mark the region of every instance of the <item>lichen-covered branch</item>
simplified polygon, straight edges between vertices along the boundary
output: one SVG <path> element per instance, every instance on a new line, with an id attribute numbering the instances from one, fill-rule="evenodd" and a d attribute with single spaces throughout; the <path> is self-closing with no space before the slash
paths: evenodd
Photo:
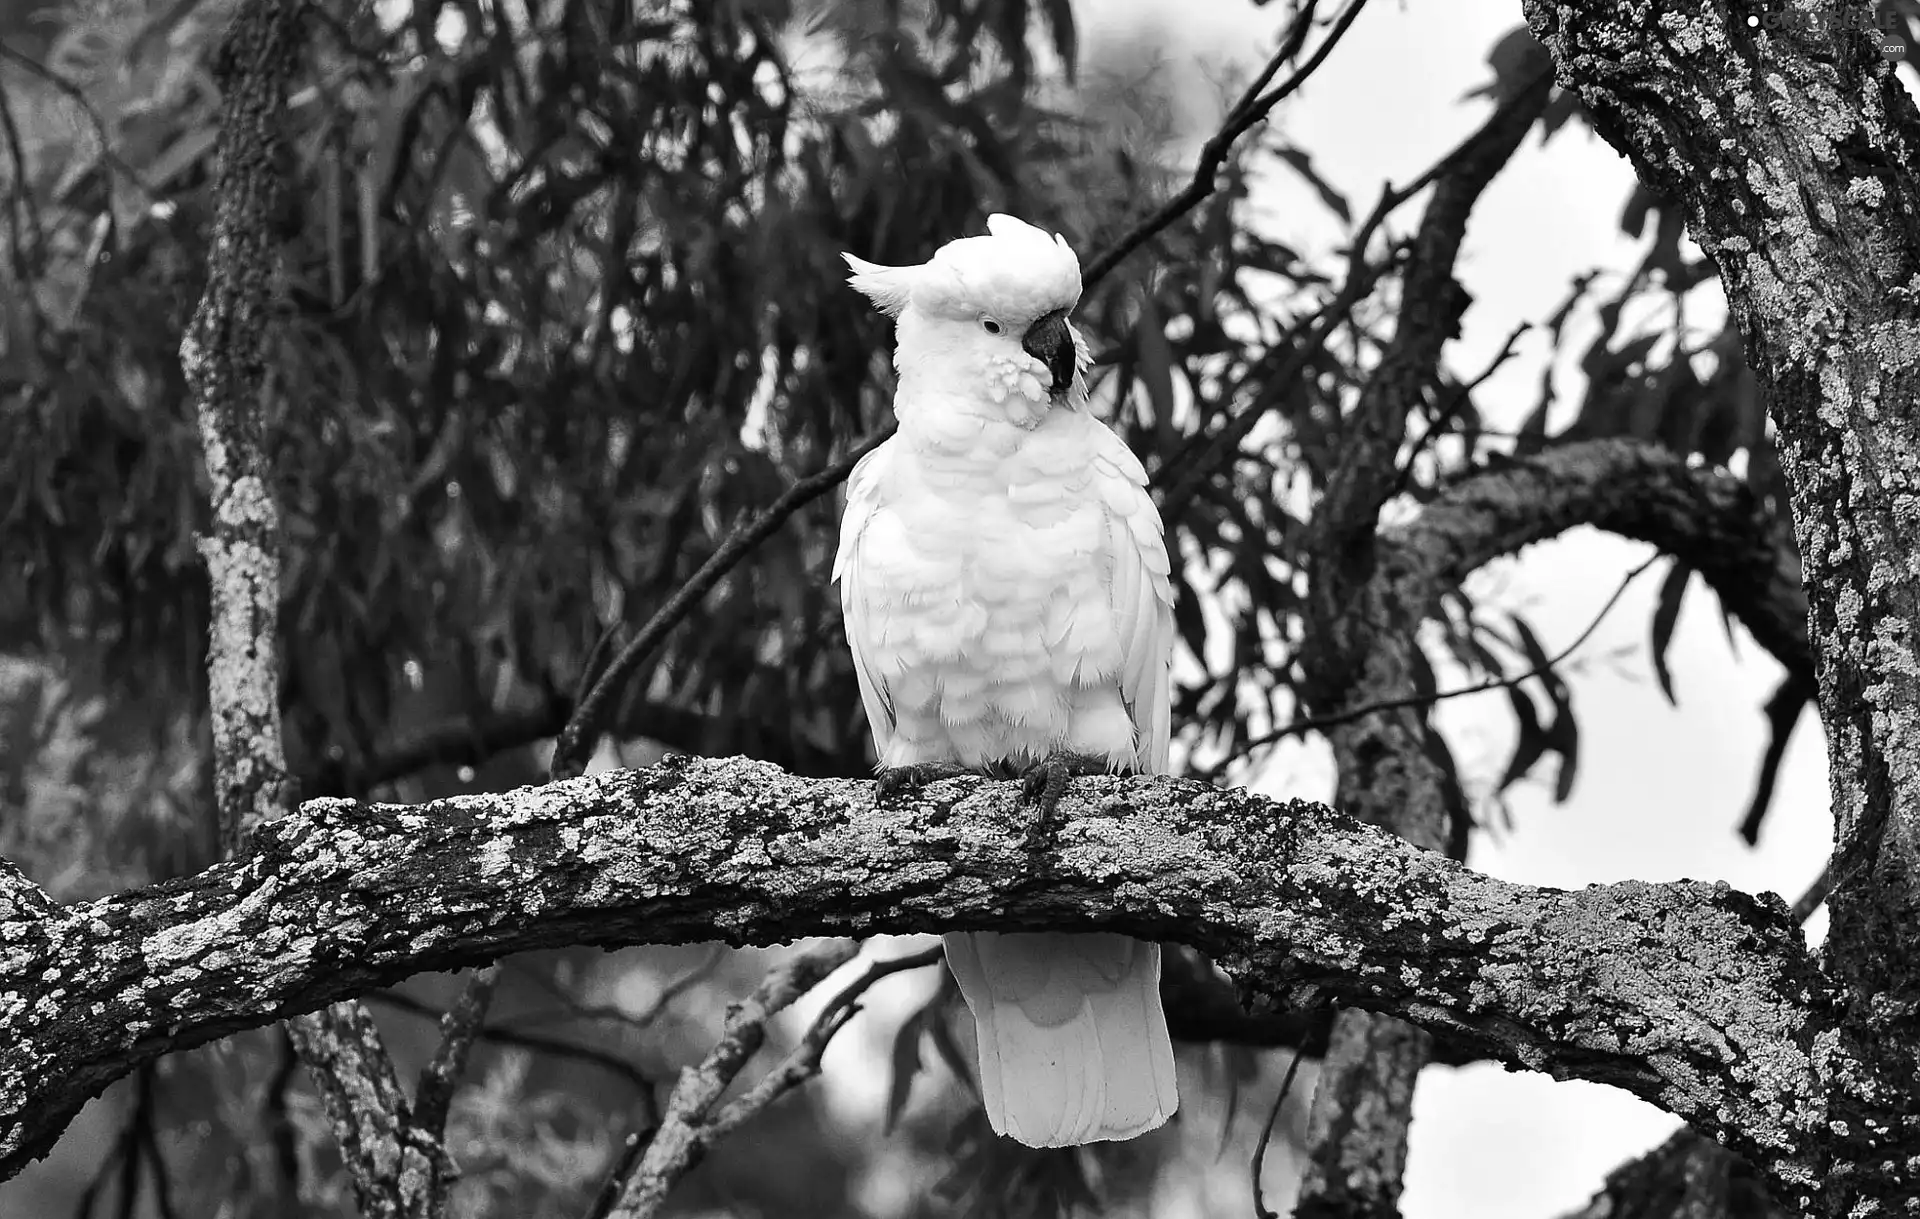
<path id="1" fill-rule="evenodd" d="M 225 849 L 232 854 L 255 825 L 281 815 L 292 798 L 283 751 L 277 678 L 280 524 L 265 440 L 263 399 L 268 387 L 267 367 L 274 342 L 273 281 L 279 261 L 270 230 L 284 192 L 277 160 L 283 143 L 280 131 L 299 7 L 262 0 L 242 5 L 223 44 L 217 69 L 223 92 L 214 194 L 216 205 L 207 284 L 181 346 L 181 366 L 194 401 L 211 490 L 213 531 L 199 540 L 211 579 L 213 621 L 208 660 L 216 797 Z"/>
<path id="2" fill-rule="evenodd" d="M 181 365 L 194 399 L 211 490 L 214 528 L 200 545 L 209 569 L 213 615 L 208 663 L 217 809 L 224 854 L 237 855 L 251 835 L 286 811 L 294 798 L 283 748 L 279 696 L 280 525 L 266 437 L 267 369 L 276 344 L 274 280 L 280 263 L 273 232 L 284 197 L 282 126 L 302 6 L 277 0 L 248 0 L 235 13 L 216 64 L 222 95 L 214 194 L 216 206 L 206 286 L 181 347 Z M 434 1129 L 415 1128 L 373 1019 L 358 1002 L 343 1002 L 289 1021 L 290 1040 L 311 1073 L 334 1128 L 363 1215 L 370 1219 L 434 1219 L 443 1212 L 451 1168 Z"/>
<path id="3" fill-rule="evenodd" d="M 299 1016 L 286 1022 L 296 1050 L 312 1076 L 334 1134 L 363 1219 L 438 1219 L 446 1213 L 447 1189 L 454 1174 L 438 1131 L 415 1122 L 383 1041 L 364 1004 L 356 1001 L 336 1003 L 321 1012 Z"/>
<path id="4" fill-rule="evenodd" d="M 1693 466 L 1682 456 L 1654 443 L 1624 437 L 1560 444 L 1522 459 L 1505 461 L 1447 486 L 1412 522 L 1383 531 L 1380 565 L 1385 578 L 1432 613 L 1439 597 L 1486 563 L 1583 525 L 1653 545 L 1694 569 L 1715 591 L 1727 609 L 1781 665 L 1792 673 L 1812 675 L 1814 661 L 1807 634 L 1806 598 L 1795 553 L 1776 539 L 1768 512 L 1742 480 L 1726 472 Z"/>
<path id="5" fill-rule="evenodd" d="M 1794 1212 L 1767 1197 L 1765 1181 L 1737 1156 L 1691 1130 L 1681 1130 L 1656 1149 L 1608 1174 L 1605 1184 L 1586 1205 L 1560 1219 L 1794 1219 Z"/>
<path id="6" fill-rule="evenodd" d="M 1499 882 L 1327 809 L 1160 777 L 1077 780 L 1052 840 L 1033 848 L 1015 785 L 963 779 L 932 785 L 913 805 L 875 810 L 869 781 L 800 779 L 760 762 L 675 760 L 670 765 L 407 807 L 322 799 L 256 832 L 252 854 L 190 878 L 49 912 L 25 902 L 0 927 L 0 973 L 15 981 L 0 1010 L 0 1172 L 43 1152 L 83 1101 L 145 1060 L 427 971 L 450 969 L 530 948 L 710 940 L 763 944 L 808 936 L 987 928 L 1109 929 L 1195 945 L 1222 965 L 1253 1003 L 1320 992 L 1341 1003 L 1399 1015 L 1504 1062 L 1623 1086 L 1731 1143 L 1780 1181 L 1810 1179 L 1824 1168 L 1819 1100 L 1831 1062 L 1812 1052 L 1830 1018 L 1826 985 L 1781 902 L 1702 883 L 1621 884 L 1568 893 Z"/>
<path id="7" fill-rule="evenodd" d="M 1696 0 L 1655 5 L 1527 0 L 1526 19 L 1557 60 L 1560 81 L 1580 95 L 1601 134 L 1632 161 L 1644 182 L 1685 210 L 1690 234 L 1717 267 L 1777 434 L 1808 591 L 1809 624 L 1828 743 L 1835 835 L 1828 958 L 1850 993 L 1851 1017 L 1841 1034 L 1861 1062 L 1833 1101 L 1830 1120 L 1862 1140 L 1856 1158 L 1822 1182 L 1810 1205 L 1824 1213 L 1914 1213 L 1920 1206 L 1920 729 L 1920 444 L 1920 112 L 1854 9 L 1801 0 L 1766 9 Z"/>

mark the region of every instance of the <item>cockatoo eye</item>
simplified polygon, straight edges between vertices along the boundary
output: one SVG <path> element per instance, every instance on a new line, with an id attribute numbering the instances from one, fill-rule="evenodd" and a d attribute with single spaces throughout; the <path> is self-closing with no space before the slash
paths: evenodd
<path id="1" fill-rule="evenodd" d="M 981 314 L 979 320 L 981 325 L 986 332 L 992 335 L 998 335 L 1003 333 L 1004 327 L 998 320 L 987 314 Z"/>

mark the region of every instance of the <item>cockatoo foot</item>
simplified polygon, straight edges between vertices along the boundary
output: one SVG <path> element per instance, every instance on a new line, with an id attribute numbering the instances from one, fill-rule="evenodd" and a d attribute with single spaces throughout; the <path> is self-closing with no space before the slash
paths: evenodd
<path id="1" fill-rule="evenodd" d="M 878 770 L 875 794 L 875 805 L 889 804 L 901 795 L 914 792 L 927 784 L 944 779 L 963 776 L 971 773 L 966 767 L 951 763 L 920 763 L 901 767 L 890 768 L 884 767 Z"/>
<path id="2" fill-rule="evenodd" d="M 1052 819 L 1071 778 L 1077 775 L 1095 775 L 1109 773 L 1110 767 L 1102 760 L 1071 752 L 1060 751 L 1051 754 L 1029 766 L 1024 775 L 1022 797 L 1025 803 L 1038 807 L 1039 815 L 1035 830 Z"/>

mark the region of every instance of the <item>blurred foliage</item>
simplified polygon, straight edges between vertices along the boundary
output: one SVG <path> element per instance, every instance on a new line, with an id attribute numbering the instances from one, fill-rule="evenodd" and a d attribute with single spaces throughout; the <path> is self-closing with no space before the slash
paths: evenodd
<path id="1" fill-rule="evenodd" d="M 1185 179 L 1181 106 L 1151 48 L 1116 46 L 1087 61 L 1066 0 L 443 1 L 311 5 L 308 43 L 291 99 L 279 358 L 270 405 L 287 543 L 283 614 L 288 752 L 310 795 L 399 778 L 393 760 L 442 740 L 486 742 L 502 757 L 457 781 L 501 787 L 536 777 L 526 746 L 556 730 L 596 639 L 644 620 L 753 511 L 885 422 L 891 328 L 844 284 L 843 249 L 883 263 L 913 262 L 1002 209 L 1064 232 L 1085 258 L 1119 238 Z M 234 0 L 71 0 L 0 43 L 0 555 L 0 791 L 0 851 L 66 898 L 195 868 L 209 858 L 201 675 L 208 603 L 193 538 L 206 525 L 203 475 L 176 352 L 205 264 L 216 99 L 207 62 Z M 1401 226 L 1350 255 L 1298 249 L 1247 205 L 1262 175 L 1290 175 L 1350 231 L 1356 211 L 1301 149 L 1270 129 L 1241 143 L 1213 196 L 1090 291 L 1076 316 L 1097 356 L 1095 396 L 1163 488 L 1280 367 L 1303 368 L 1232 460 L 1206 473 L 1169 527 L 1179 552 L 1177 725 L 1191 757 L 1249 773 L 1255 742 L 1295 716 L 1305 528 L 1355 396 L 1394 325 Z M 1621 222 L 1648 250 L 1628 277 L 1584 276 L 1544 328 L 1561 360 L 1517 434 L 1485 427 L 1473 377 L 1440 372 L 1417 404 L 1402 453 L 1411 502 L 1495 458 L 1581 438 L 1631 434 L 1740 471 L 1786 521 L 1779 469 L 1737 336 L 1706 300 L 1718 286 L 1674 211 L 1636 191 Z M 870 761 L 828 571 L 839 509 L 829 496 L 802 510 L 719 585 L 630 693 L 626 726 L 678 749 L 799 759 L 811 769 L 859 774 Z M 530 1095 L 525 1052 L 483 1056 L 456 1120 L 473 1213 L 541 1214 L 585 1196 L 613 1150 L 611 1115 L 630 1103 L 588 1070 L 602 1096 Z M 1524 673 L 1546 655 L 1525 620 L 1451 596 L 1436 649 L 1471 679 Z M 1496 790 L 1555 755 L 1561 800 L 1575 777 L 1579 728 L 1567 684 L 1552 672 L 1512 691 L 1519 740 Z M 940 1021 L 928 1008 L 894 1046 L 894 1116 L 927 1164 L 1006 1151 L 906 1103 Z M 864 1153 L 832 1146 L 802 1099 L 756 1147 L 792 1149 L 775 1185 L 843 1197 Z M 1072 1197 L 1088 1179 L 1058 1159 L 955 1182 L 937 1213 L 1009 1214 L 1001 1185 L 1051 1171 L 1045 1192 Z M 218 1163 L 273 1057 L 254 1046 L 217 1112 L 194 1118 Z M 333 1175 L 297 1090 L 290 1111 L 313 1198 Z M 1371 284 L 1317 346 L 1302 337 L 1351 274 Z M 559 954 L 579 1002 L 647 954 L 586 968 Z M 1532 59 L 1523 29 L 1493 49 L 1493 97 Z M 1687 580 L 1671 576 L 1651 633 L 1662 654 Z M 458 786 L 447 771 L 385 789 L 415 799 Z M 1542 139 L 1581 123 L 1564 94 L 1548 106 Z M 209 1049 L 167 1068 L 217 1080 L 226 1069 Z M 1600 323 L 1583 352 L 1566 351 L 1576 311 Z M 248 1169 L 201 1181 L 243 1191 Z"/>

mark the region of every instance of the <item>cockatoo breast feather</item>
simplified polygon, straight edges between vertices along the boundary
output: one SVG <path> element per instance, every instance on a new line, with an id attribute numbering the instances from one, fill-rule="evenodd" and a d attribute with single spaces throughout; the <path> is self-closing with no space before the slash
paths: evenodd
<path id="1" fill-rule="evenodd" d="M 1166 684 L 1171 632 L 1171 592 L 1161 530 L 1138 463 L 1111 429 L 1085 412 L 1057 410 L 1031 431 L 976 418 L 945 452 L 892 440 L 856 471 L 837 570 L 847 623 L 884 766 L 951 760 L 969 766 L 1031 762 L 1061 748 L 1103 759 L 1116 770 L 1164 771 L 1167 751 Z"/>

